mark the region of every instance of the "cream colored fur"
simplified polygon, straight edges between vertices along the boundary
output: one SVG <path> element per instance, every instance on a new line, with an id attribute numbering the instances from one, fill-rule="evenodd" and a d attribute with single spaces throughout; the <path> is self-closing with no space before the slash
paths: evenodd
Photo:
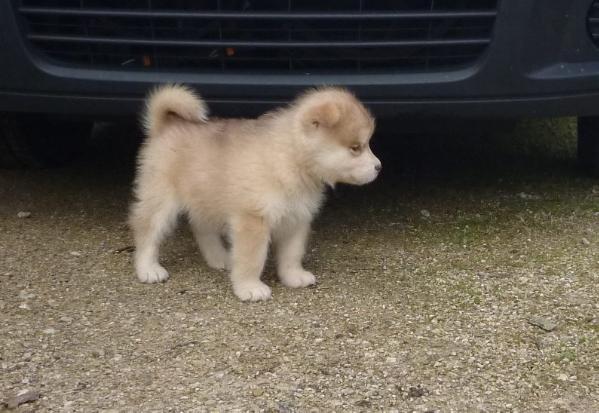
<path id="1" fill-rule="evenodd" d="M 191 122 L 207 121 L 209 111 L 204 101 L 198 98 L 192 90 L 182 85 L 167 85 L 154 90 L 146 101 L 146 107 L 142 122 L 147 135 L 151 133 L 155 135 L 161 133 L 170 116 L 175 115 Z"/>
<path id="2" fill-rule="evenodd" d="M 161 242 L 172 229 L 179 214 L 186 213 L 200 249 L 209 267 L 229 270 L 234 292 L 241 300 L 257 301 L 270 298 L 271 290 L 260 279 L 271 241 L 276 249 L 278 275 L 283 284 L 290 287 L 304 287 L 315 283 L 315 276 L 303 268 L 302 261 L 312 219 L 322 204 L 325 186 L 338 183 L 365 184 L 375 179 L 380 169 L 380 161 L 370 152 L 369 141 L 374 129 L 374 119 L 358 100 L 345 89 L 329 88 L 311 90 L 286 107 L 254 119 L 216 119 L 208 121 L 205 103 L 184 86 L 166 86 L 157 89 L 149 98 L 143 121 L 148 135 L 139 155 L 135 192 L 136 200 L 132 206 L 130 220 L 136 243 L 135 268 L 140 281 L 149 283 L 165 281 L 169 274 L 158 262 L 158 249 Z M 229 252 L 223 244 L 222 236 L 227 236 L 232 246 Z"/>

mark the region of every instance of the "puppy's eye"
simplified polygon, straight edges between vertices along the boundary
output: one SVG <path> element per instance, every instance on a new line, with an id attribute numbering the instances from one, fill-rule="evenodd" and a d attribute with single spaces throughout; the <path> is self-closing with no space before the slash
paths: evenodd
<path id="1" fill-rule="evenodd" d="M 351 153 L 355 155 L 359 155 L 361 153 L 362 149 L 361 145 L 352 145 L 350 148 Z"/>

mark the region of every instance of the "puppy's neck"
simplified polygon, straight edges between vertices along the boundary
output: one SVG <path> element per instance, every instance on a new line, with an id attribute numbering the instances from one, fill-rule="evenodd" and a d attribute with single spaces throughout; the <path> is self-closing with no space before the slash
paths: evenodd
<path id="1" fill-rule="evenodd" d="M 313 160 L 313 156 L 307 148 L 299 142 L 290 160 L 295 170 L 298 177 L 298 183 L 306 189 L 312 192 L 321 192 L 325 189 L 326 182 L 321 175 L 317 166 Z"/>
<path id="2" fill-rule="evenodd" d="M 295 190 L 313 192 L 320 192 L 324 191 L 326 182 L 320 174 L 317 166 L 314 161 L 314 156 L 306 139 L 309 139 L 302 134 L 300 129 L 296 128 L 292 119 L 285 116 L 278 119 L 275 128 L 281 133 L 274 133 L 274 139 L 278 140 L 277 147 L 279 145 L 282 164 L 280 174 L 281 183 L 289 190 Z"/>

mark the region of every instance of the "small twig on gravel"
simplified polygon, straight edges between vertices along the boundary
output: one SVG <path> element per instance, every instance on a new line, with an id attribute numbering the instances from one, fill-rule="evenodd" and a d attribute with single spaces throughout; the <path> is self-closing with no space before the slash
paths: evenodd
<path id="1" fill-rule="evenodd" d="M 181 347 L 185 347 L 190 345 L 194 345 L 201 344 L 199 341 L 193 340 L 191 341 L 189 341 L 181 343 L 176 344 L 168 350 L 163 353 L 165 353 Z"/>
<path id="2" fill-rule="evenodd" d="M 113 250 L 114 253 L 117 254 L 124 252 L 133 252 L 135 251 L 135 247 L 131 245 L 129 246 L 127 246 Z"/>
<path id="3" fill-rule="evenodd" d="M 539 317 L 530 317 L 527 321 L 528 321 L 528 323 L 534 326 L 538 327 L 547 332 L 549 332 L 554 331 L 558 324 L 551 320 L 545 318 Z"/>
<path id="4" fill-rule="evenodd" d="M 510 277 L 510 274 L 501 272 L 495 272 L 493 273 L 484 271 L 480 271 L 476 273 L 477 276 L 481 278 L 498 278 L 496 279 L 506 278 Z"/>

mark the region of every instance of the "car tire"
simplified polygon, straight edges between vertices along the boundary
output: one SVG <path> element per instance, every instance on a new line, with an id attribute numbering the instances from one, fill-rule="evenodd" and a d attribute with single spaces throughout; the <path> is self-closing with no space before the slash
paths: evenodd
<path id="1" fill-rule="evenodd" d="M 93 122 L 89 121 L 74 121 L 29 115 L 0 115 L 0 167 L 7 168 L 42 168 L 62 166 L 81 153 L 91 134 Z"/>
<path id="2" fill-rule="evenodd" d="M 599 177 L 599 117 L 580 117 L 578 120 L 578 139 L 577 156 L 580 167 L 587 173 L 595 177 Z"/>

